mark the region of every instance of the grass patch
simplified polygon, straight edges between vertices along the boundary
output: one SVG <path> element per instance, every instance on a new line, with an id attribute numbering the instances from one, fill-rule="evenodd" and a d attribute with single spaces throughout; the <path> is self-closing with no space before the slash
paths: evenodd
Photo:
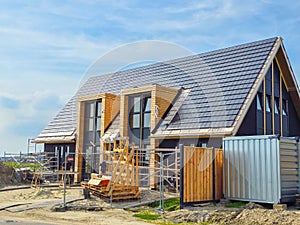
<path id="1" fill-rule="evenodd" d="M 164 209 L 167 211 L 172 211 L 179 210 L 180 208 L 180 200 L 179 198 L 175 198 L 173 199 L 169 199 L 164 201 Z M 160 203 L 158 202 L 160 201 L 156 201 L 156 202 L 150 204 L 149 206 L 152 208 L 158 208 Z"/>
<path id="2" fill-rule="evenodd" d="M 139 218 L 145 220 L 152 220 L 150 221 L 161 219 L 161 216 L 157 214 L 152 214 L 145 212 L 147 213 L 139 213 L 133 214 L 133 217 Z"/>
<path id="3" fill-rule="evenodd" d="M 38 163 L 22 163 L 18 164 L 17 162 L 3 162 L 3 164 L 13 169 L 24 168 L 28 167 L 32 169 L 33 170 L 38 169 L 42 166 Z"/>
<path id="4" fill-rule="evenodd" d="M 229 203 L 226 203 L 225 206 L 227 208 L 239 208 L 244 206 L 248 203 L 244 202 L 233 202 Z"/>

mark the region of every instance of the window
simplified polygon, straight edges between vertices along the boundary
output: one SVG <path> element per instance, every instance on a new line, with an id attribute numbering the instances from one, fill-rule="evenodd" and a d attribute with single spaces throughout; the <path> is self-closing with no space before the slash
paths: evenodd
<path id="1" fill-rule="evenodd" d="M 257 110 L 262 110 L 261 99 L 261 97 L 258 93 L 256 98 L 257 100 Z"/>
<path id="2" fill-rule="evenodd" d="M 275 99 L 274 102 L 274 112 L 275 114 L 279 114 L 278 103 L 278 99 Z"/>
<path id="3" fill-rule="evenodd" d="M 83 103 L 85 104 L 84 121 L 84 135 L 83 139 L 84 147 L 84 153 L 86 153 L 85 161 L 86 165 L 85 172 L 88 173 L 94 172 L 98 172 L 99 164 L 100 145 L 101 129 L 102 104 L 101 100 L 93 100 L 95 101 L 90 101 Z"/>
<path id="4" fill-rule="evenodd" d="M 270 105 L 270 98 L 267 94 L 265 101 L 266 99 L 266 112 L 271 112 Z"/>
<path id="5" fill-rule="evenodd" d="M 149 136 L 150 136 L 151 116 L 151 98 L 150 93 L 144 93 L 142 94 L 133 96 L 129 96 L 129 110 L 130 108 L 129 117 L 129 122 L 131 133 L 131 137 L 132 141 L 139 145 L 141 147 L 150 143 Z"/>
<path id="6" fill-rule="evenodd" d="M 287 100 L 283 99 L 282 102 L 282 114 L 283 116 L 287 116 Z"/>

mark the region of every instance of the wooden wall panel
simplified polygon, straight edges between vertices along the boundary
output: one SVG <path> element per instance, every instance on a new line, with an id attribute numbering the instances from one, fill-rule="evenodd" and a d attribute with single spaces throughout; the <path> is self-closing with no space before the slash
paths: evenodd
<path id="1" fill-rule="evenodd" d="M 183 177 L 180 178 L 184 180 L 183 194 L 182 198 L 184 203 L 203 202 L 208 201 L 212 201 L 221 199 L 223 191 L 222 185 L 223 181 L 223 174 L 222 170 L 223 166 L 222 149 L 205 148 L 185 146 L 184 149 L 184 159 Z"/>

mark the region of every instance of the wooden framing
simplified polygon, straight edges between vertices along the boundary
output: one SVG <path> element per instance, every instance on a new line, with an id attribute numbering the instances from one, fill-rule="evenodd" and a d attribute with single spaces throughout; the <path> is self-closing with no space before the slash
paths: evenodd
<path id="1" fill-rule="evenodd" d="M 114 141 L 114 148 L 112 152 L 110 149 L 105 149 L 107 151 L 102 151 L 104 162 L 110 167 L 106 167 L 105 172 L 99 176 L 96 174 L 94 174 L 89 182 L 81 182 L 81 185 L 86 188 L 89 188 L 91 192 L 95 195 L 109 199 L 114 201 L 128 199 L 135 199 L 140 197 L 139 187 L 138 168 L 138 155 L 136 150 L 133 145 L 130 149 L 128 139 L 119 139 Z"/>
<path id="2" fill-rule="evenodd" d="M 283 114 L 282 109 L 283 111 L 282 100 L 282 87 L 283 89 L 282 82 L 282 74 L 280 70 L 280 96 L 279 103 L 280 107 L 279 105 L 280 109 L 280 135 L 283 136 Z"/>
<path id="3" fill-rule="evenodd" d="M 142 87 L 123 90 L 122 89 L 121 93 L 120 124 L 120 132 L 121 136 L 128 136 L 128 115 L 129 111 L 128 106 L 128 97 L 131 95 L 140 94 L 150 92 L 151 98 L 151 125 L 150 130 L 153 130 L 170 105 L 173 100 L 179 91 L 175 88 L 171 88 L 156 84 Z M 158 113 L 156 116 L 156 111 Z M 154 145 L 150 147 L 155 147 Z M 157 109 L 158 106 L 158 111 Z"/>
<path id="4" fill-rule="evenodd" d="M 129 96 L 139 94 L 150 92 L 151 98 L 151 113 L 150 132 L 154 129 L 161 118 L 169 107 L 171 103 L 175 97 L 178 93 L 178 89 L 163 86 L 161 85 L 156 84 L 137 88 L 126 89 L 121 91 L 121 97 L 120 120 L 120 135 L 124 137 L 128 136 L 129 128 L 128 115 L 129 117 Z M 155 159 L 153 155 L 151 155 L 150 160 L 150 174 L 154 174 L 155 163 Z M 150 148 L 153 149 L 156 147 L 156 140 L 150 140 Z M 154 187 L 155 179 L 154 177 L 151 177 L 151 181 L 152 187 Z"/>
<path id="5" fill-rule="evenodd" d="M 263 102 L 264 106 L 263 111 L 264 109 L 263 113 L 264 127 L 264 135 L 266 135 L 267 126 L 266 111 L 266 78 L 264 78 L 263 83 Z"/>
<path id="6" fill-rule="evenodd" d="M 82 178 L 82 172 L 81 172 L 83 164 L 82 159 L 83 148 L 84 148 L 83 144 L 84 134 L 84 120 L 85 106 L 85 102 L 90 101 L 102 100 L 102 105 L 101 128 L 101 136 L 103 135 L 105 130 L 119 111 L 120 103 L 120 97 L 116 95 L 108 93 L 103 93 L 101 94 L 97 94 L 93 95 L 85 96 L 78 98 L 78 120 L 77 139 L 76 143 L 75 172 L 79 173 L 75 177 L 75 182 L 80 182 Z"/>
<path id="7" fill-rule="evenodd" d="M 273 59 L 271 66 L 271 85 L 272 89 L 271 104 L 272 120 L 272 134 L 275 134 L 275 104 L 274 89 L 274 61 Z"/>

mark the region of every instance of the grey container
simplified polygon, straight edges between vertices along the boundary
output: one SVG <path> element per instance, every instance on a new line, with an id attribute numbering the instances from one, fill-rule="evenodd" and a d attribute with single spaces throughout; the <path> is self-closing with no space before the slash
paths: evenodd
<path id="1" fill-rule="evenodd" d="M 251 136 L 229 137 L 223 139 L 223 155 L 224 163 L 223 167 L 224 177 L 224 197 L 231 200 L 251 201 L 255 202 L 276 204 L 281 203 L 294 202 L 296 197 L 295 195 L 300 192 L 299 187 L 300 182 L 299 177 L 300 172 L 299 167 L 299 138 L 287 138 L 270 135 L 265 135 L 261 136 Z"/>

